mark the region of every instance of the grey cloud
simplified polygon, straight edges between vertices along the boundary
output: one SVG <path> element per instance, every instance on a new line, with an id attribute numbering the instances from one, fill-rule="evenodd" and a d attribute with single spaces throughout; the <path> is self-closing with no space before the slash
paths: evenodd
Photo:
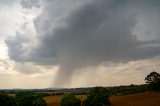
<path id="1" fill-rule="evenodd" d="M 24 62 L 28 60 L 27 54 L 26 56 L 25 54 L 27 51 L 25 47 L 25 43 L 26 44 L 29 42 L 27 38 L 21 33 L 17 32 L 15 37 L 7 37 L 9 38 L 5 41 L 9 48 L 9 50 L 8 50 L 10 58 L 12 58 L 14 60 L 19 62 L 24 61 Z"/>
<path id="2" fill-rule="evenodd" d="M 29 9 L 33 7 L 40 7 L 40 0 L 21 0 L 21 2 L 20 2 L 22 7 L 25 8 L 29 8 Z"/>
<path id="3" fill-rule="evenodd" d="M 41 69 L 37 67 L 32 65 L 33 64 L 25 64 L 17 63 L 14 65 L 14 69 L 23 74 L 30 75 L 36 74 L 39 73 L 43 73 Z"/>
<path id="4" fill-rule="evenodd" d="M 0 0 L 0 5 L 11 5 L 17 1 L 18 0 Z"/>
<path id="5" fill-rule="evenodd" d="M 32 52 L 25 60 L 22 54 L 26 51 L 21 50 L 21 46 L 18 46 L 19 50 L 15 49 L 17 45 L 22 44 L 23 40 L 17 40 L 17 38 L 11 40 L 7 42 L 9 49 L 9 53 L 11 58 L 17 61 L 30 61 L 37 64 L 50 65 L 60 65 L 60 69 L 57 75 L 57 79 L 55 82 L 55 86 L 61 86 L 71 80 L 72 75 L 77 68 L 98 65 L 105 61 L 114 62 L 121 62 L 119 63 L 127 62 L 135 60 L 146 59 L 156 56 L 160 54 L 160 46 L 151 46 L 151 44 L 160 44 L 160 42 L 146 41 L 148 42 L 138 40 L 136 35 L 133 35 L 133 30 L 138 23 L 137 16 L 141 13 L 144 8 L 151 8 L 148 6 L 155 6 L 159 8 L 158 5 L 152 5 L 156 2 L 155 0 L 151 1 L 144 0 L 135 2 L 123 0 L 118 2 L 115 0 L 88 0 L 78 5 L 79 3 L 72 8 L 68 8 L 71 4 L 67 5 L 63 10 L 52 10 L 53 5 L 47 5 L 44 9 L 41 15 L 38 16 L 34 21 L 35 26 L 39 34 L 39 46 L 32 48 Z M 53 14 L 56 13 L 56 16 Z M 16 41 L 16 45 L 14 44 Z M 64 5 L 58 5 L 63 6 Z"/>

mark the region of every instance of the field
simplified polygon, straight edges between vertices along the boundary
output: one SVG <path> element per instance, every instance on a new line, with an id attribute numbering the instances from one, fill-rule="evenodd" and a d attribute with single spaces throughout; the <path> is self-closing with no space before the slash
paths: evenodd
<path id="1" fill-rule="evenodd" d="M 45 102 L 46 100 L 47 106 L 60 106 L 60 103 L 62 96 L 47 96 L 45 97 L 44 98 Z M 82 100 L 85 100 L 86 98 L 86 96 L 84 95 L 77 95 L 76 97 Z"/>
<path id="2" fill-rule="evenodd" d="M 45 97 L 44 98 L 44 99 L 47 104 L 47 106 L 59 106 L 59 104 L 61 100 L 62 96 L 47 96 Z"/>
<path id="3" fill-rule="evenodd" d="M 110 98 L 112 106 L 160 106 L 160 93 L 142 93 L 138 94 L 131 95 L 121 96 L 113 96 Z"/>
<path id="4" fill-rule="evenodd" d="M 140 93 L 138 94 L 129 95 L 121 96 L 112 96 L 110 97 L 111 105 L 112 106 L 160 106 L 160 93 Z M 59 106 L 60 101 L 62 97 L 63 96 L 48 96 L 44 97 L 44 99 L 47 103 L 48 105 L 46 106 Z M 85 99 L 87 97 L 84 95 L 78 95 L 80 96 L 76 96 L 81 99 Z"/>

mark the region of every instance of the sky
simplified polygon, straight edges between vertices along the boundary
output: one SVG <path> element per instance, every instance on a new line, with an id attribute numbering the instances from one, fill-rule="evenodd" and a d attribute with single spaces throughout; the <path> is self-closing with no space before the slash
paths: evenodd
<path id="1" fill-rule="evenodd" d="M 136 84 L 143 84 L 145 83 L 144 79 L 150 72 L 155 71 L 160 73 L 160 11 L 160 0 L 81 0 L 0 0 L 0 77 L 0 89 L 25 88 L 46 88 L 51 87 L 58 88 L 63 87 L 67 88 L 78 87 L 108 86 L 112 86 Z"/>

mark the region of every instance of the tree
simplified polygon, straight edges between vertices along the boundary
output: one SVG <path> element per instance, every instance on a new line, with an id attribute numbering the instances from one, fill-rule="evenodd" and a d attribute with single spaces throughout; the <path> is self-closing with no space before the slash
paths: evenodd
<path id="1" fill-rule="evenodd" d="M 18 106 L 47 106 L 47 105 L 43 99 L 42 96 L 44 96 L 36 93 L 30 92 L 19 92 L 16 94 L 16 98 L 18 102 Z"/>
<path id="2" fill-rule="evenodd" d="M 81 100 L 75 97 L 75 95 L 71 94 L 63 96 L 60 104 L 62 105 L 60 106 L 81 106 Z"/>
<path id="3" fill-rule="evenodd" d="M 86 100 L 84 103 L 85 106 L 109 106 L 110 104 L 109 97 L 108 99 L 109 95 L 108 90 L 106 88 L 100 87 L 96 87 L 90 91 Z"/>
<path id="4" fill-rule="evenodd" d="M 33 106 L 33 102 L 35 99 L 34 95 L 26 95 L 22 97 L 19 101 L 18 106 Z"/>
<path id="5" fill-rule="evenodd" d="M 44 100 L 43 98 L 40 98 L 33 101 L 33 106 L 47 106 L 47 104 Z"/>
<path id="6" fill-rule="evenodd" d="M 145 80 L 147 84 L 150 84 L 148 85 L 152 88 L 150 89 L 156 91 L 160 90 L 160 74 L 154 71 L 152 72 L 148 75 L 145 77 Z"/>
<path id="7" fill-rule="evenodd" d="M 15 98 L 4 94 L 0 94 L 0 106 L 16 106 L 17 104 L 16 103 L 16 99 Z"/>

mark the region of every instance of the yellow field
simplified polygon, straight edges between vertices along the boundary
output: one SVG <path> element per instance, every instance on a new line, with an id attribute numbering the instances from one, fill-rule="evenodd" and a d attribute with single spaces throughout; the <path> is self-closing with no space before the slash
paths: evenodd
<path id="1" fill-rule="evenodd" d="M 62 96 L 47 96 L 43 98 L 47 104 L 47 106 L 59 106 L 60 104 L 60 103 Z"/>
<path id="2" fill-rule="evenodd" d="M 112 96 L 109 98 L 111 102 L 111 106 L 160 106 L 160 93 L 140 93 L 138 94 L 129 95 L 123 96 Z M 62 96 L 47 96 L 45 97 L 44 98 L 45 102 L 46 100 L 47 106 L 60 106 L 60 103 Z M 86 99 L 86 96 L 84 95 L 78 95 L 76 96 L 82 100 Z"/>
<path id="3" fill-rule="evenodd" d="M 6 94 L 9 96 L 15 97 L 16 94 Z"/>

